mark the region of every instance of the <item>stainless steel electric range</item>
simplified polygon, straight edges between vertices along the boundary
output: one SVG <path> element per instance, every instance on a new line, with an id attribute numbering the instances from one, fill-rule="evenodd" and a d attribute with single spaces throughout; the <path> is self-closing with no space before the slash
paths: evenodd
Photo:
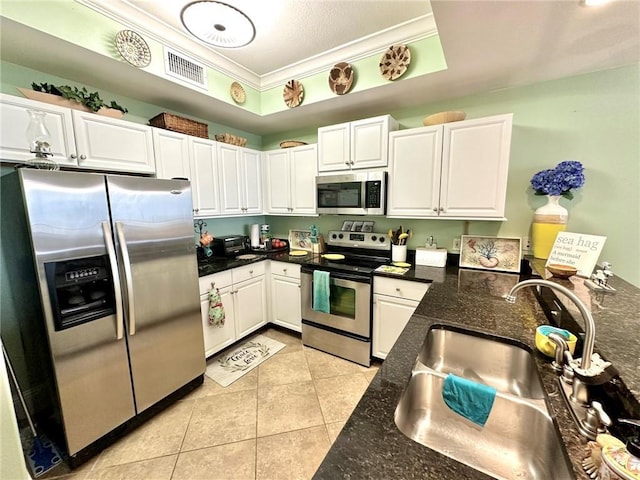
<path id="1" fill-rule="evenodd" d="M 390 239 L 386 233 L 375 233 L 330 231 L 327 237 L 327 254 L 320 256 L 316 256 L 301 267 L 302 329 L 302 340 L 304 344 L 366 366 L 371 364 L 371 340 L 372 322 L 371 307 L 373 272 L 378 266 L 390 263 Z M 328 312 L 313 310 L 314 292 L 314 271 L 329 272 L 329 291 Z"/>

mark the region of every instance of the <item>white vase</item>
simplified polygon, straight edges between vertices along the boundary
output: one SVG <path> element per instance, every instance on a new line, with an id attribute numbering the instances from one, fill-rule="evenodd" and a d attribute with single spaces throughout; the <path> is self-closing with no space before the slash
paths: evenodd
<path id="1" fill-rule="evenodd" d="M 568 219 L 568 212 L 566 208 L 562 207 L 559 203 L 561 196 L 557 196 L 547 195 L 547 203 L 535 210 L 532 226 L 532 243 L 534 258 L 547 259 L 549 256 L 558 233 L 565 230 Z"/>

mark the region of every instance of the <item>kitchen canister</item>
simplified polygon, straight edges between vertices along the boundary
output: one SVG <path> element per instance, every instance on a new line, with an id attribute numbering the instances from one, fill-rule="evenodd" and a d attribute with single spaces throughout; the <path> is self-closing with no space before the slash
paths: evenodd
<path id="1" fill-rule="evenodd" d="M 559 204 L 560 196 L 548 195 L 546 204 L 535 210 L 532 226 L 532 244 L 534 257 L 540 259 L 547 259 L 549 256 L 558 233 L 565 230 L 568 218 L 568 210 Z"/>
<path id="2" fill-rule="evenodd" d="M 392 262 L 406 262 L 407 252 L 407 245 L 398 245 L 392 244 Z"/>

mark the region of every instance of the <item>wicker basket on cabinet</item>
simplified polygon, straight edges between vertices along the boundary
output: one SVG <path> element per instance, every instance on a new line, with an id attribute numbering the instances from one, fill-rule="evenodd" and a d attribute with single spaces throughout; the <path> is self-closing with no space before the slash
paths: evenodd
<path id="1" fill-rule="evenodd" d="M 149 120 L 149 125 L 156 127 L 203 138 L 208 138 L 208 128 L 207 124 L 199 122 L 164 112 Z"/>

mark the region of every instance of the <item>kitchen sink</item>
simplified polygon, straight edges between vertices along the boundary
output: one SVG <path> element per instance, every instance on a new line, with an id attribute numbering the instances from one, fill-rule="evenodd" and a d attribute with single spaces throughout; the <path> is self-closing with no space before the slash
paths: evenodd
<path id="1" fill-rule="evenodd" d="M 493 337 L 488 337 L 437 327 L 429 331 L 418 358 L 422 364 L 438 372 L 452 374 L 495 387 L 500 392 L 507 393 L 525 398 L 544 399 L 544 394 L 533 358 L 527 350 L 515 344 L 507 343 L 509 340 L 498 341 Z"/>
<path id="2" fill-rule="evenodd" d="M 411 378 L 395 410 L 395 423 L 403 434 L 417 442 L 480 471 L 500 479 L 562 479 L 574 478 L 564 447 L 547 409 L 541 384 L 529 352 L 507 341 L 438 327 L 430 329 L 414 367 Z M 484 427 L 480 427 L 449 409 L 442 399 L 442 387 L 448 372 L 493 386 L 497 391 L 492 410 Z M 515 367 L 507 368 L 500 364 L 514 360 Z"/>

